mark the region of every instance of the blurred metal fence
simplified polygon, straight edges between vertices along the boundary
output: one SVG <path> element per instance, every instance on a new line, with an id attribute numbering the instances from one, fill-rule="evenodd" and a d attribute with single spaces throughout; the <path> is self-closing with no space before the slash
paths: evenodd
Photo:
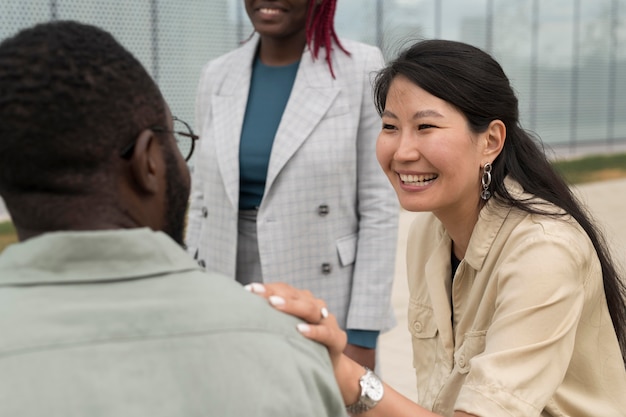
<path id="1" fill-rule="evenodd" d="M 487 50 L 501 63 L 518 94 L 522 125 L 537 134 L 554 154 L 565 157 L 590 153 L 623 151 L 626 136 L 626 0 L 391 0 L 339 0 L 335 26 L 340 35 L 380 46 L 387 59 L 392 59 L 401 48 L 418 39 L 437 38 L 460 40 Z M 174 113 L 187 120 L 193 121 L 197 80 L 203 66 L 207 61 L 236 47 L 253 33 L 241 0 L 0 0 L 0 39 L 37 22 L 59 19 L 73 19 L 98 25 L 110 31 L 142 61 L 159 84 Z"/>

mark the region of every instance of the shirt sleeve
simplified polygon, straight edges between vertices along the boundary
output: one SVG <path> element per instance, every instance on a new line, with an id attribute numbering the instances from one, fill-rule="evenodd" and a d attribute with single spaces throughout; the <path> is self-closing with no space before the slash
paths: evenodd
<path id="1" fill-rule="evenodd" d="M 372 349 L 376 349 L 377 344 L 377 340 L 380 333 L 379 331 L 350 329 L 347 329 L 348 343 L 354 345 L 366 348 Z"/>

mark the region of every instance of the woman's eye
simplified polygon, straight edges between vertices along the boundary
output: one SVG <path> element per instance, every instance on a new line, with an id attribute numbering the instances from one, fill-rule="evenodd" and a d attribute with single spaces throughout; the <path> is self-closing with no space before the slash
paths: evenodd
<path id="1" fill-rule="evenodd" d="M 419 131 L 420 130 L 431 128 L 435 128 L 436 126 L 428 124 L 419 124 L 418 127 Z"/>
<path id="2" fill-rule="evenodd" d="M 382 128 L 384 130 L 394 130 L 395 128 L 395 126 L 391 124 L 389 124 L 383 123 Z"/>

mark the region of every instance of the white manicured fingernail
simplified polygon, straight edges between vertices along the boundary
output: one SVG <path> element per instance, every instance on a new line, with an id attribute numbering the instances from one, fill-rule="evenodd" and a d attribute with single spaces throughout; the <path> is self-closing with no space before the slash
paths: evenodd
<path id="1" fill-rule="evenodd" d="M 274 306 L 281 306 L 285 304 L 285 299 L 279 296 L 273 295 L 269 297 L 269 302 Z"/>
<path id="2" fill-rule="evenodd" d="M 308 324 L 304 323 L 300 323 L 298 324 L 297 325 L 297 330 L 302 333 L 307 333 L 310 331 L 310 327 Z"/>
<path id="3" fill-rule="evenodd" d="M 265 292 L 265 288 L 262 284 L 258 283 L 251 283 L 244 286 L 244 287 L 247 291 L 260 294 Z"/>

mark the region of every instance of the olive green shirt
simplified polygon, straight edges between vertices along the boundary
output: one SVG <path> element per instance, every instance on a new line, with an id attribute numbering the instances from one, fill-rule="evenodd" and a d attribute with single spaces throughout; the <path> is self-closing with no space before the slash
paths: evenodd
<path id="1" fill-rule="evenodd" d="M 304 338 L 296 329 L 297 320 L 271 309 L 265 300 L 246 291 L 234 281 L 215 274 L 207 274 L 177 245 L 166 235 L 146 229 L 114 231 L 51 233 L 10 246 L 0 256 L 0 416 L 121 416 L 125 417 L 196 416 L 344 416 L 345 411 L 326 349 Z"/>

